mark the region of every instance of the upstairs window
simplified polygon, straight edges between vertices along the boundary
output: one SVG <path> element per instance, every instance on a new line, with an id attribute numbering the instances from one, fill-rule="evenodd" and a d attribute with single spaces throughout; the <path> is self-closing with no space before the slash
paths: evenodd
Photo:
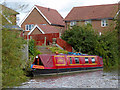
<path id="1" fill-rule="evenodd" d="M 88 58 L 89 57 L 85 57 L 85 63 L 89 63 Z"/>
<path id="2" fill-rule="evenodd" d="M 28 24 L 30 25 L 25 25 L 25 30 L 29 30 L 29 31 L 33 29 L 34 25 L 35 24 Z"/>
<path id="3" fill-rule="evenodd" d="M 72 21 L 71 23 L 70 21 L 70 26 L 72 26 L 76 25 L 76 21 Z"/>
<path id="4" fill-rule="evenodd" d="M 75 57 L 75 63 L 78 64 L 79 64 L 79 58 L 77 57 Z"/>
<path id="5" fill-rule="evenodd" d="M 91 20 L 86 20 L 85 23 L 85 25 L 90 24 L 91 24 Z"/>
<path id="6" fill-rule="evenodd" d="M 103 19 L 102 21 L 101 19 L 101 26 L 104 27 L 108 26 L 108 22 L 107 19 Z"/>

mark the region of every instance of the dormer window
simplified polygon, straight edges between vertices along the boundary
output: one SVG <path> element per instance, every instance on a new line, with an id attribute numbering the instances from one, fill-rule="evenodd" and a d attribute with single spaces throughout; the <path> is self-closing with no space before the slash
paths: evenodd
<path id="1" fill-rule="evenodd" d="M 34 25 L 35 24 L 28 24 L 30 25 L 25 25 L 25 30 L 29 30 L 29 31 L 33 29 Z"/>
<path id="2" fill-rule="evenodd" d="M 71 23 L 70 21 L 70 26 L 72 26 L 76 25 L 76 21 L 72 21 Z"/>
<path id="3" fill-rule="evenodd" d="M 108 26 L 108 22 L 107 19 L 102 19 L 101 22 L 101 26 L 104 27 Z"/>
<path id="4" fill-rule="evenodd" d="M 86 20 L 85 23 L 85 25 L 90 24 L 91 24 L 91 20 Z"/>

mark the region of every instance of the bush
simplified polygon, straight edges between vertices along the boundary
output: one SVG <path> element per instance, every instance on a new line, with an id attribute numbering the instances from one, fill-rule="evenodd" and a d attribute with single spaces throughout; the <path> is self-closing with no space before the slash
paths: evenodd
<path id="1" fill-rule="evenodd" d="M 107 69 L 111 70 L 108 68 L 117 69 L 118 67 L 118 29 L 113 30 L 111 31 L 112 30 L 107 30 L 105 33 L 100 36 L 94 32 L 94 29 L 93 31 L 92 26 L 88 25 L 86 26 L 75 26 L 71 29 L 69 29 L 62 35 L 62 39 L 64 40 L 73 46 L 73 48 L 77 51 L 81 51 L 79 52 L 95 55 L 102 56 L 103 58 L 104 66 L 104 70 L 106 69 L 107 71 Z"/>
<path id="2" fill-rule="evenodd" d="M 96 50 L 95 49 L 94 47 L 95 47 L 97 42 L 97 38 L 96 34 L 95 34 L 93 29 L 92 29 L 91 25 L 86 25 L 88 26 L 74 26 L 72 29 L 66 30 L 64 34 L 62 35 L 62 39 L 66 41 L 78 52 L 79 52 L 79 51 L 83 53 L 94 54 L 92 53 Z"/>
<path id="3" fill-rule="evenodd" d="M 12 87 L 16 85 L 18 85 L 22 82 L 23 82 L 27 79 L 25 75 L 25 74 L 22 69 L 23 69 L 23 65 L 25 62 L 26 61 L 22 60 L 22 50 L 21 50 L 23 47 L 24 41 L 25 40 L 19 37 L 19 33 L 5 29 L 6 28 L 3 28 L 2 33 L 2 43 L 3 47 L 2 48 L 2 84 L 3 86 L 1 87 Z"/>
<path id="4" fill-rule="evenodd" d="M 35 56 L 39 54 L 43 54 L 38 50 L 36 48 L 35 40 L 31 39 L 29 42 L 29 55 L 31 56 Z"/>

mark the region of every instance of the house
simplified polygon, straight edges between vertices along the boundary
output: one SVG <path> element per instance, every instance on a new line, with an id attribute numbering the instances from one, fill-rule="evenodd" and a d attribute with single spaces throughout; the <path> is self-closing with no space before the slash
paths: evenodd
<path id="1" fill-rule="evenodd" d="M 63 17 L 59 14 L 57 10 L 49 8 L 43 7 L 36 5 L 35 5 L 26 16 L 22 21 L 20 24 L 21 28 L 25 29 L 24 30 L 21 36 L 23 35 L 24 37 L 24 39 L 34 39 L 36 41 L 36 45 L 40 45 L 40 46 L 44 44 L 44 45 L 48 45 L 53 43 L 53 37 L 56 42 L 56 46 L 58 46 L 62 48 L 64 48 L 66 45 L 66 50 L 68 51 L 72 51 L 72 49 L 71 45 L 70 45 L 66 42 L 60 38 L 59 38 L 60 36 L 64 31 L 65 24 L 63 20 Z"/>
<path id="2" fill-rule="evenodd" d="M 9 25 L 7 24 L 11 25 L 9 24 L 13 25 L 16 25 L 16 18 L 17 14 L 20 14 L 14 10 L 7 7 L 1 4 L 0 5 L 1 9 L 0 10 L 0 15 L 2 18 L 2 25 Z"/>
<path id="3" fill-rule="evenodd" d="M 89 6 L 73 7 L 73 8 L 65 18 L 65 20 L 64 18 L 66 28 L 67 30 L 69 26 L 70 27 L 72 28 L 72 26 L 76 25 L 80 26 L 78 25 L 85 25 L 89 23 L 92 25 L 93 29 L 100 33 L 100 34 L 105 30 L 109 29 L 113 26 L 114 28 L 114 24 L 115 24 L 113 20 L 117 15 L 120 10 L 118 10 L 118 4 L 107 4 L 103 5 L 97 5 Z"/>
<path id="4" fill-rule="evenodd" d="M 53 33 L 57 32 L 58 33 L 62 33 L 64 29 L 65 24 L 63 20 L 63 17 L 59 14 L 57 10 L 49 8 L 43 7 L 36 5 L 35 5 L 26 16 L 22 21 L 20 24 L 21 28 L 22 28 L 26 31 L 23 31 L 26 33 L 24 33 L 25 35 L 36 34 L 42 34 L 49 33 Z M 52 27 L 52 31 L 51 29 Z"/>
<path id="5" fill-rule="evenodd" d="M 11 31 L 18 31 L 20 33 L 22 33 L 20 32 L 24 30 L 17 25 L 17 19 L 16 21 L 17 17 L 17 16 L 19 13 L 12 9 L 5 6 L 1 4 L 0 5 L 1 9 L 0 7 L 0 14 L 1 20 L 0 24 L 2 24 L 0 26 L 2 26 L 2 28 L 6 28 Z"/>

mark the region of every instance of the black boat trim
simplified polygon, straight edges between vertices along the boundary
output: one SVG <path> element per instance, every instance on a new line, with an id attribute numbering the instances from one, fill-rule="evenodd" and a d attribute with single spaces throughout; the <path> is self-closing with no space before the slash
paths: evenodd
<path id="1" fill-rule="evenodd" d="M 55 75 L 53 74 L 57 75 L 56 74 L 68 73 L 79 72 L 88 71 L 99 70 L 103 68 L 104 67 L 88 67 L 86 68 L 70 68 L 56 69 L 34 69 L 32 70 L 33 76 L 42 75 Z"/>

